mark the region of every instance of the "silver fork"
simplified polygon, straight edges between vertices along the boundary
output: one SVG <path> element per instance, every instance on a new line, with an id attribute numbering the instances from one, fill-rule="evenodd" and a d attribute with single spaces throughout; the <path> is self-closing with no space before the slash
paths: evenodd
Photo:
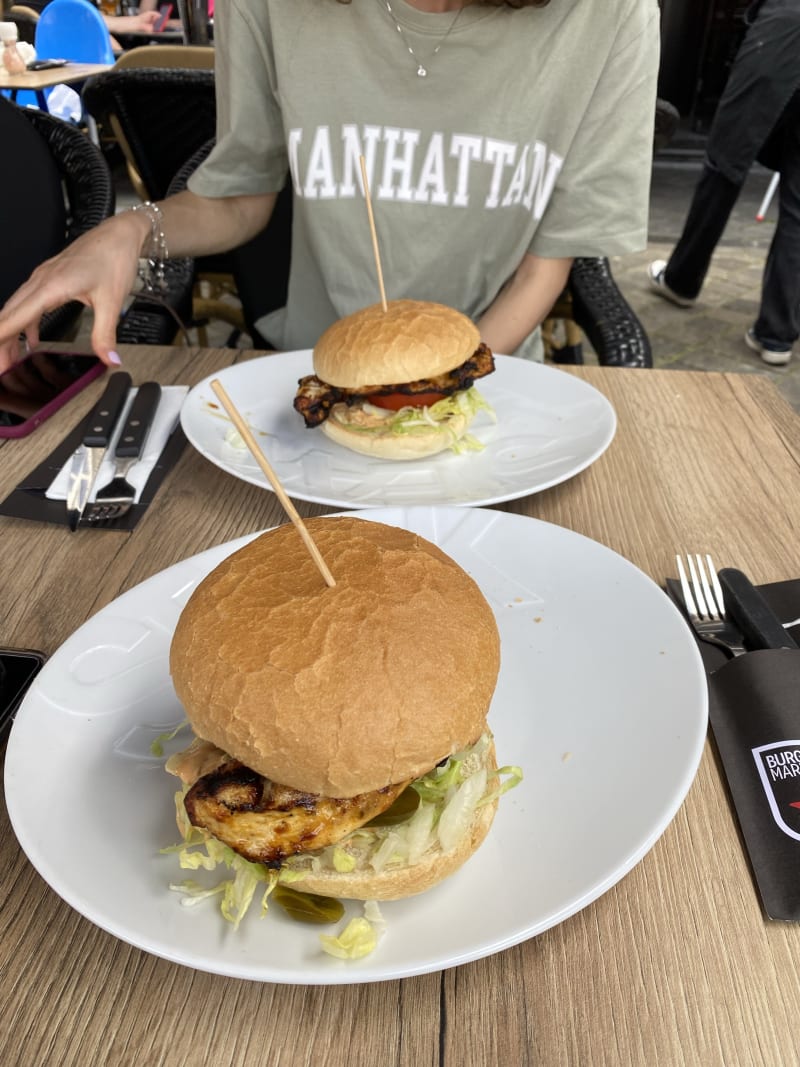
<path id="1" fill-rule="evenodd" d="M 723 648 L 730 656 L 738 656 L 746 651 L 743 645 L 741 631 L 726 618 L 723 593 L 710 555 L 706 554 L 704 562 L 700 554 L 686 554 L 686 561 L 690 577 L 688 579 L 681 555 L 676 555 L 676 559 L 684 605 L 692 627 L 700 639 Z"/>
<path id="2" fill-rule="evenodd" d="M 95 502 L 84 512 L 83 521 L 93 526 L 109 524 L 125 515 L 133 505 L 137 490 L 127 479 L 128 472 L 139 460 L 144 451 L 146 440 L 160 400 L 161 389 L 157 382 L 146 382 L 138 388 L 117 441 L 114 455 L 115 467 L 112 481 L 96 493 Z"/>

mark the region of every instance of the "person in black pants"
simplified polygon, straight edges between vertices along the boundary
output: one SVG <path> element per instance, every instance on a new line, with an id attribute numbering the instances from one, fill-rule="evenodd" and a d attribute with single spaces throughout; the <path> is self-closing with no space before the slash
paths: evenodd
<path id="1" fill-rule="evenodd" d="M 649 265 L 648 276 L 652 290 L 684 309 L 693 306 L 703 284 L 714 251 L 754 160 L 780 173 L 778 221 L 765 266 L 759 315 L 745 335 L 745 343 L 769 365 L 784 365 L 790 361 L 793 344 L 800 334 L 800 0 L 757 0 L 747 10 L 748 29 L 737 54 L 708 135 L 704 166 L 679 240 L 668 261 L 656 260 Z"/>

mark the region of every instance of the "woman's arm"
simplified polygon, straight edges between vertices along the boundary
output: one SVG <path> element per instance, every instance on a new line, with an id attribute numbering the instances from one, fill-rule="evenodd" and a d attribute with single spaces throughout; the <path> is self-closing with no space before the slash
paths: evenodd
<path id="1" fill-rule="evenodd" d="M 514 274 L 478 321 L 481 337 L 494 352 L 513 353 L 522 342 L 546 317 L 566 285 L 573 260 L 569 258 L 548 258 L 527 254 Z"/>
<path id="2" fill-rule="evenodd" d="M 139 258 L 151 235 L 151 221 L 145 211 L 126 211 L 105 221 L 69 245 L 57 256 L 40 265 L 0 311 L 0 373 L 19 358 L 19 334 L 24 333 L 31 348 L 39 344 L 39 323 L 44 313 L 72 300 L 78 300 L 94 310 L 92 348 L 107 364 L 116 362 L 114 351 L 117 325 L 123 304 L 132 290 L 137 274 Z M 269 221 L 277 193 L 225 198 L 204 198 L 187 190 L 160 203 L 167 248 L 171 257 L 207 255 L 226 251 L 239 246 L 261 231 Z"/>
<path id="3" fill-rule="evenodd" d="M 111 33 L 149 33 L 154 31 L 155 25 L 160 17 L 158 11 L 148 10 L 134 15 L 112 16 L 103 16 L 106 25 Z"/>

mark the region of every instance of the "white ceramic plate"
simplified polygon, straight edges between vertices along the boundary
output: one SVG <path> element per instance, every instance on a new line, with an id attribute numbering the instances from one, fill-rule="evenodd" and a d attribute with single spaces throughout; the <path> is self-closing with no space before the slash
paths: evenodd
<path id="1" fill-rule="evenodd" d="M 519 516 L 483 510 L 414 508 L 363 511 L 362 517 L 410 528 L 438 543 L 476 578 L 495 611 L 502 638 L 502 670 L 489 715 L 500 762 L 523 766 L 525 781 L 503 798 L 492 831 L 478 853 L 455 875 L 421 897 L 381 905 L 388 926 L 376 952 L 360 961 L 341 962 L 322 953 L 316 928 L 295 924 L 273 906 L 265 920 L 248 913 L 237 933 L 223 920 L 213 899 L 188 909 L 167 886 L 187 875 L 160 848 L 175 842 L 173 780 L 149 750 L 152 739 L 183 718 L 168 675 L 168 646 L 177 617 L 197 580 L 248 538 L 207 551 L 152 577 L 96 614 L 59 649 L 40 674 L 18 714 L 7 748 L 5 787 L 10 817 L 20 843 L 39 873 L 71 906 L 113 935 L 154 954 L 205 971 L 255 980 L 304 984 L 337 984 L 391 979 L 442 969 L 494 953 L 548 929 L 600 896 L 643 857 L 671 821 L 694 778 L 706 731 L 706 682 L 698 651 L 682 617 L 662 591 L 633 565 L 601 545 L 562 528 Z M 361 914 L 361 905 L 352 903 L 347 915 Z"/>
<path id="2" fill-rule="evenodd" d="M 373 459 L 353 452 L 333 442 L 319 430 L 307 429 L 292 405 L 299 377 L 313 372 L 310 350 L 254 359 L 222 370 L 197 385 L 187 396 L 181 418 L 185 434 L 198 451 L 221 469 L 252 484 L 270 488 L 264 475 L 246 448 L 233 448 L 225 439 L 232 427 L 209 383 L 218 377 L 255 434 L 286 491 L 296 499 L 349 508 L 438 504 L 481 506 L 517 498 L 561 483 L 589 466 L 609 446 L 616 429 L 616 415 L 608 400 L 591 385 L 562 371 L 514 357 L 496 356 L 496 372 L 477 383 L 480 391 L 497 413 L 496 424 L 482 411 L 473 422 L 471 432 L 486 446 L 482 452 L 457 455 L 448 451 L 426 459 L 400 462 Z"/>

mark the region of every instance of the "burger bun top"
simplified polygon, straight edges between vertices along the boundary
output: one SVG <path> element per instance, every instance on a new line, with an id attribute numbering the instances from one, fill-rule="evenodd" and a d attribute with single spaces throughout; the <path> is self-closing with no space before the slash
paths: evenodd
<path id="1" fill-rule="evenodd" d="M 364 387 L 408 383 L 444 374 L 466 361 L 480 345 L 480 334 L 476 325 L 465 315 L 443 304 L 414 300 L 388 301 L 386 311 L 380 303 L 366 307 L 335 322 L 320 337 L 313 351 L 314 371 L 319 378 L 331 386 L 358 390 Z"/>
<path id="2" fill-rule="evenodd" d="M 198 585 L 180 616 L 169 654 L 174 688 L 196 733 L 271 780 L 307 792 L 345 798 L 420 776 L 442 759 L 476 741 L 486 728 L 486 716 L 499 671 L 499 638 L 493 613 L 473 579 L 437 546 L 409 531 L 364 519 L 346 516 L 306 520 L 306 525 L 334 577 L 336 586 L 327 587 L 294 526 L 287 524 L 261 535 L 226 559 Z"/>

